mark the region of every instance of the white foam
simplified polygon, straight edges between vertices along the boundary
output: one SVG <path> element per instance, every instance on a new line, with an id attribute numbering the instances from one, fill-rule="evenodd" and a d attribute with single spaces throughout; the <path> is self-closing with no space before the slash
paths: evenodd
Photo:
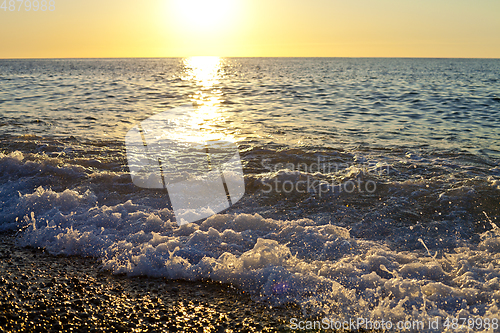
<path id="1" fill-rule="evenodd" d="M 500 299 L 500 233 L 497 227 L 482 233 L 475 243 L 461 237 L 453 250 L 447 249 L 456 232 L 462 232 L 459 218 L 435 224 L 435 243 L 431 246 L 427 238 L 417 232 L 422 225 L 396 226 L 387 218 L 403 210 L 411 198 L 419 198 L 434 193 L 436 201 L 461 205 L 479 196 L 475 186 L 464 185 L 442 189 L 424 179 L 413 179 L 391 182 L 391 190 L 399 196 L 386 200 L 387 206 L 358 218 L 348 207 L 337 211 L 348 216 L 351 228 L 329 224 L 328 218 L 267 218 L 255 213 L 216 214 L 199 224 L 187 224 L 180 227 L 172 221 L 173 212 L 165 208 L 153 208 L 156 199 L 129 194 L 127 200 L 100 201 L 99 197 L 113 197 L 114 193 L 107 189 L 124 183 L 123 175 L 108 172 L 97 174 L 78 166 L 54 165 L 54 161 L 32 162 L 21 154 L 0 155 L 0 167 L 11 175 L 24 174 L 29 175 L 16 182 L 2 181 L 2 228 L 24 227 L 21 244 L 45 248 L 52 254 L 88 255 L 100 258 L 103 268 L 116 273 L 156 276 L 193 280 L 208 279 L 233 284 L 250 293 L 256 298 L 274 304 L 293 302 L 301 305 L 304 311 L 344 318 L 362 316 L 366 318 L 390 320 L 425 320 L 469 315 L 473 317 L 492 318 L 500 315 L 497 303 Z M 35 185 L 37 180 L 29 174 L 40 175 L 41 168 L 43 177 L 81 177 L 84 173 L 95 183 L 104 182 L 107 193 L 97 193 L 87 187 L 67 189 Z M 296 181 L 311 176 L 321 179 L 324 175 L 279 171 L 256 180 L 271 183 L 274 177 Z M 368 240 L 354 237 L 361 234 L 376 235 L 397 227 L 402 231 L 390 239 Z M 353 169 L 342 171 L 350 177 L 366 177 Z M 487 181 L 497 187 L 493 178 Z"/>
<path id="2" fill-rule="evenodd" d="M 293 301 L 303 306 L 304 310 L 342 316 L 362 315 L 373 319 L 382 317 L 386 320 L 399 320 L 407 318 L 426 320 L 435 316 L 457 316 L 460 311 L 465 310 L 477 316 L 499 316 L 498 308 L 488 300 L 498 297 L 500 273 L 500 236 L 496 230 L 485 232 L 478 247 L 471 246 L 440 258 L 431 258 L 425 250 L 410 253 L 393 251 L 379 243 L 352 238 L 347 229 L 331 225 L 314 225 L 313 219 L 282 221 L 264 218 L 257 214 L 214 215 L 198 226 L 190 223 L 179 228 L 169 220 L 163 220 L 158 212 L 146 212 L 143 207 L 130 201 L 110 207 L 96 206 L 92 194 L 66 190 L 60 193 L 39 188 L 33 193 L 23 196 L 22 201 L 42 208 L 49 201 L 53 202 L 53 208 L 40 215 L 33 214 L 23 239 L 24 244 L 45 247 L 52 253 L 90 255 L 101 258 L 103 268 L 119 273 L 180 278 L 191 280 L 208 279 L 234 284 L 254 294 L 254 297 L 276 304 Z M 468 273 L 473 275 L 478 284 L 468 283 L 467 288 L 462 287 Z M 74 207 L 87 207 L 78 211 Z"/>

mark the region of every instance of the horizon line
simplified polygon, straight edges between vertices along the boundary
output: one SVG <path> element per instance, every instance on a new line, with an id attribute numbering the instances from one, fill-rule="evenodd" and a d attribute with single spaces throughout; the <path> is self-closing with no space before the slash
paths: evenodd
<path id="1" fill-rule="evenodd" d="M 195 56 L 168 56 L 146 57 L 38 57 L 0 58 L 0 60 L 95 60 L 100 59 L 104 60 L 106 59 L 110 60 L 119 59 L 180 59 L 198 57 L 210 57 L 242 59 L 247 58 L 291 58 L 314 59 L 321 59 L 319 58 L 328 59 L 402 59 L 455 59 L 488 60 L 500 60 L 500 57 L 431 57 L 393 56 L 395 57 L 387 56 L 225 56 L 203 55 L 197 55 Z"/>

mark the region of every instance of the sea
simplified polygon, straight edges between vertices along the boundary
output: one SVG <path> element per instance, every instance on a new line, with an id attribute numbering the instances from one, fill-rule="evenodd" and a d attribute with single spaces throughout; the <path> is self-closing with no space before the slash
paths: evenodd
<path id="1" fill-rule="evenodd" d="M 391 330 L 412 331 L 408 323 L 423 322 L 418 331 L 499 331 L 500 308 L 500 59 L 318 58 L 240 58 L 194 57 L 159 59 L 94 59 L 0 60 L 0 232 L 17 232 L 19 245 L 45 249 L 53 255 L 91 256 L 100 259 L 102 269 L 118 274 L 228 283 L 273 307 L 293 304 L 301 308 L 304 319 L 314 316 L 332 324 L 362 319 L 372 323 L 391 322 Z M 186 105 L 192 107 L 194 125 L 202 135 L 215 134 L 230 138 L 237 146 L 243 169 L 245 194 L 232 206 L 209 217 L 178 226 L 167 189 L 140 188 L 132 182 L 124 139 L 129 130 L 151 116 Z M 431 327 L 438 320 L 439 330 Z"/>

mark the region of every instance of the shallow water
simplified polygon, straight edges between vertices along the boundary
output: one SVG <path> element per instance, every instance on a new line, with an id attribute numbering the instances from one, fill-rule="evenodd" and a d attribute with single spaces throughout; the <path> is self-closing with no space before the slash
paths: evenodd
<path id="1" fill-rule="evenodd" d="M 254 298 L 273 304 L 291 302 L 301 305 L 305 312 L 339 318 L 361 317 L 389 320 L 428 320 L 432 318 L 499 318 L 500 284 L 500 231 L 496 226 L 500 213 L 500 60 L 443 59 L 239 59 L 193 58 L 177 59 L 59 60 L 0 60 L 0 188 L 0 230 L 22 229 L 24 244 L 48 248 L 49 252 L 95 256 L 112 272 L 195 280 L 208 279 L 232 283 L 253 294 Z M 236 141 L 244 167 L 246 195 L 229 209 L 197 223 L 178 227 L 166 191 L 135 188 L 130 179 L 124 144 L 125 133 L 137 123 L 158 112 L 189 103 L 197 105 L 195 117 L 203 133 L 219 133 Z"/>

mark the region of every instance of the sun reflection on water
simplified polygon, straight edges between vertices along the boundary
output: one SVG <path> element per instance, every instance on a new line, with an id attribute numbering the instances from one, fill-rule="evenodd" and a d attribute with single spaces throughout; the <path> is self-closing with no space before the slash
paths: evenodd
<path id="1" fill-rule="evenodd" d="M 190 96 L 195 109 L 194 113 L 190 115 L 190 125 L 194 128 L 199 128 L 210 141 L 215 139 L 234 141 L 235 138 L 225 130 L 225 126 L 227 117 L 221 107 L 221 103 L 223 100 L 223 91 L 217 87 L 224 74 L 223 63 L 223 59 L 219 57 L 190 57 L 184 59 L 184 80 L 194 83 L 198 88 L 196 92 Z"/>
<path id="2" fill-rule="evenodd" d="M 186 75 L 185 79 L 194 81 L 198 84 L 205 88 L 209 88 L 218 83 L 219 83 L 220 74 L 222 71 L 222 60 L 220 57 L 206 56 L 200 57 L 190 57 L 184 59 L 184 66 Z"/>

